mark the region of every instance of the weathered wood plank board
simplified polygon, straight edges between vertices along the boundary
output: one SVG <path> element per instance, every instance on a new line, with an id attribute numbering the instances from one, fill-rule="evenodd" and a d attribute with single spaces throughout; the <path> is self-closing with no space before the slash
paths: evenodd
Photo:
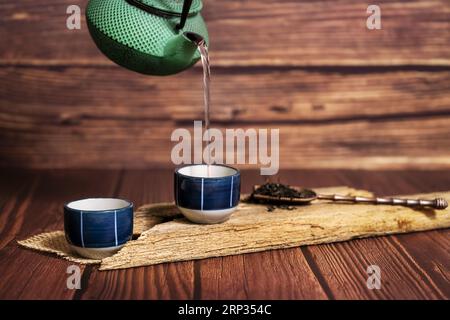
<path id="1" fill-rule="evenodd" d="M 377 1 L 382 10 L 382 32 L 370 32 L 366 27 L 367 3 L 349 0 L 327 1 L 284 1 L 272 0 L 245 2 L 217 0 L 206 7 L 206 17 L 211 19 L 212 51 L 217 51 L 217 56 L 212 57 L 223 65 L 387 65 L 423 64 L 428 65 L 448 65 L 450 34 L 450 4 L 446 1 Z M 222 8 L 215 8 L 220 1 Z"/>
<path id="2" fill-rule="evenodd" d="M 353 168 L 379 169 L 390 168 L 446 168 L 450 167 L 448 139 L 442 138 L 449 135 L 449 83 L 450 3 L 444 0 L 381 1 L 383 30 L 369 32 L 365 26 L 367 4 L 352 0 L 324 1 L 210 1 L 206 2 L 204 14 L 208 22 L 212 40 L 213 82 L 213 122 L 224 126 L 250 124 L 267 127 L 268 121 L 285 132 L 282 142 L 282 167 Z M 91 40 L 84 24 L 81 31 L 70 31 L 65 28 L 65 9 L 72 2 L 50 0 L 38 6 L 33 1 L 25 0 L 19 3 L 8 0 L 0 4 L 0 37 L 4 39 L 0 56 L 0 166 L 25 166 L 35 168 L 103 167 L 105 160 L 110 168 L 129 167 L 166 166 L 170 158 L 170 134 L 172 130 L 202 116 L 201 71 L 199 66 L 173 78 L 151 78 L 132 73 L 117 67 L 100 54 Z M 120 156 L 108 147 L 112 145 L 125 152 Z M 306 134 L 315 135 L 311 143 L 305 138 Z M 398 66 L 381 70 L 378 66 Z M 338 68 L 368 66 L 375 68 Z M 87 0 L 77 3 L 84 8 Z M 424 118 L 424 127 L 419 121 Z"/>
<path id="3" fill-rule="evenodd" d="M 213 69 L 212 88 L 212 119 L 213 123 L 268 122 L 316 122 L 365 119 L 417 117 L 435 114 L 450 114 L 450 71 L 372 71 L 368 73 L 309 70 L 269 70 L 256 72 L 246 69 L 229 72 Z M 70 124 L 74 125 L 87 119 L 115 119 L 124 121 L 157 120 L 190 121 L 203 118 L 203 96 L 200 70 L 189 70 L 173 77 L 148 77 L 117 68 L 0 68 L 0 89 L 2 122 L 20 123 L 32 116 L 38 123 Z"/>
<path id="4" fill-rule="evenodd" d="M 195 262 L 198 267 L 198 272 L 201 276 L 199 280 L 201 290 L 196 298 L 201 299 L 269 299 L 321 299 L 327 299 L 327 296 L 302 253 L 298 248 L 282 250 L 275 250 L 236 256 L 219 257 Z"/>
<path id="5" fill-rule="evenodd" d="M 34 191 L 39 183 L 39 178 L 38 174 L 29 172 L 28 173 L 20 173 L 13 169 L 12 172 L 5 172 L 0 179 L 5 182 L 0 184 L 0 250 L 9 244 L 15 237 L 19 233 L 21 228 L 24 223 L 24 212 L 28 207 Z"/>
<path id="6" fill-rule="evenodd" d="M 281 129 L 281 167 L 292 167 L 365 168 L 441 168 L 450 166 L 449 141 L 445 137 L 450 135 L 449 98 L 450 72 L 417 72 L 419 71 L 357 74 L 298 71 L 288 71 L 286 80 L 277 72 L 231 74 L 218 72 L 213 85 L 213 126 L 232 128 L 271 127 Z M 168 78 L 151 78 L 116 69 L 105 69 L 99 74 L 96 69 L 71 68 L 65 69 L 0 68 L 0 94 L 3 98 L 0 104 L 0 150 L 2 166 L 12 165 L 47 168 L 86 167 L 121 167 L 144 167 L 148 165 L 166 166 L 170 163 L 171 133 L 176 127 L 192 127 L 192 119 L 202 119 L 201 84 L 193 79 L 202 77 L 197 71 L 190 71 L 179 76 L 175 82 Z"/>
<path id="7" fill-rule="evenodd" d="M 333 299 L 446 299 L 445 293 L 438 288 L 434 282 L 424 275 L 423 271 L 412 257 L 405 255 L 404 251 L 392 244 L 392 236 L 370 239 L 360 239 L 350 242 L 307 247 L 302 248 L 305 255 L 310 257 L 309 261 L 315 264 L 319 272 L 324 278 Z M 367 268 L 374 265 L 380 267 L 381 283 L 381 290 L 369 289 L 367 283 L 369 276 Z"/>
<path id="8" fill-rule="evenodd" d="M 382 30 L 371 31 L 366 28 L 367 4 L 356 0 L 291 1 L 287 0 L 231 1 L 207 0 L 205 4 L 204 14 L 210 31 L 212 60 L 216 66 L 281 65 L 342 65 L 450 65 L 450 5 L 447 0 L 377 1 L 382 11 Z M 2 15 L 0 34 L 3 45 L 0 55 L 0 64 L 51 65 L 113 65 L 110 61 L 101 55 L 89 37 L 84 18 L 82 30 L 71 31 L 66 28 L 66 8 L 74 2 L 50 0 L 38 5 L 32 0 L 13 1 L 9 0 L 0 3 L 0 11 Z M 81 0 L 76 3 L 84 9 L 87 0 Z"/>
<path id="9" fill-rule="evenodd" d="M 309 206 L 299 207 L 295 210 L 289 211 L 279 209 L 274 212 L 267 212 L 265 206 L 241 203 L 237 212 L 225 223 L 214 225 L 196 225 L 182 219 L 156 225 L 144 233 L 135 241 L 127 243 L 123 249 L 113 256 L 102 260 L 100 270 L 107 270 L 149 265 L 170 262 L 231 255 L 323 243 L 336 242 L 365 237 L 450 227 L 450 208 L 438 211 L 391 206 L 355 205 L 319 202 Z M 412 195 L 412 197 L 435 198 L 436 194 Z M 450 191 L 440 195 L 450 199 Z"/>
<path id="10" fill-rule="evenodd" d="M 98 272 L 98 267 L 93 267 L 89 280 L 86 285 L 86 291 L 80 294 L 77 298 L 84 300 L 111 299 L 135 300 L 154 299 L 168 300 L 171 299 L 193 299 L 194 285 L 194 275 L 193 262 L 186 261 L 175 264 L 158 265 L 149 267 L 142 267 L 124 270 L 114 270 L 110 272 Z"/>
<path id="11" fill-rule="evenodd" d="M 280 168 L 354 168 L 377 169 L 392 168 L 414 169 L 421 168 L 425 169 L 448 168 L 450 163 L 450 140 L 446 137 L 450 135 L 449 117 L 437 117 L 418 119 L 407 119 L 400 121 L 370 121 L 360 120 L 352 122 L 296 125 L 264 124 L 260 127 L 280 130 Z M 0 143 L 1 156 L 0 161 L 1 166 L 13 165 L 40 168 L 62 168 L 73 167 L 120 168 L 126 166 L 132 168 L 143 168 L 147 166 L 167 167 L 171 163 L 171 150 L 175 143 L 169 140 L 175 127 L 173 122 L 138 119 L 131 121 L 125 121 L 118 119 L 85 119 L 76 125 L 63 125 L 49 121 L 40 122 L 37 118 L 24 116 L 16 117 L 17 121 L 0 121 L 2 136 Z M 231 127 L 244 129 L 255 128 L 255 124 L 244 124 Z M 193 124 L 187 123 L 182 126 L 192 131 Z M 228 128 L 221 125 L 216 127 L 220 129 Z M 246 168 L 256 166 L 247 164 Z"/>
<path id="12" fill-rule="evenodd" d="M 426 275 L 428 281 L 434 283 L 446 298 L 450 300 L 450 264 L 449 260 L 450 242 L 450 229 L 438 230 L 421 235 L 422 234 L 411 234 L 410 237 L 404 236 L 397 236 L 396 244 L 403 248 L 405 255 L 409 255 L 413 257 L 417 264 L 421 269 L 423 274 Z"/>

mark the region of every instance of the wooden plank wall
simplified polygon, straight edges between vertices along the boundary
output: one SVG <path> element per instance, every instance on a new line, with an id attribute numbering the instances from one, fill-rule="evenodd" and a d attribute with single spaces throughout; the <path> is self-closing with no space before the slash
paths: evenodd
<path id="1" fill-rule="evenodd" d="M 280 163 L 283 168 L 304 168 L 425 169 L 450 168 L 450 1 L 444 0 L 376 1 L 382 11 L 382 30 L 369 31 L 366 27 L 367 4 L 357 0 L 310 1 L 266 0 L 206 0 L 204 11 L 211 37 L 213 126 L 221 128 L 280 128 Z M 170 167 L 171 131 L 178 127 L 191 128 L 193 119 L 202 120 L 202 94 L 200 65 L 172 77 L 148 77 L 131 72 L 114 65 L 99 52 L 91 40 L 83 17 L 81 30 L 66 30 L 66 6 L 78 3 L 84 10 L 87 0 L 48 0 L 37 2 L 33 0 L 3 0 L 0 5 L 0 165 L 40 168 L 123 168 Z"/>

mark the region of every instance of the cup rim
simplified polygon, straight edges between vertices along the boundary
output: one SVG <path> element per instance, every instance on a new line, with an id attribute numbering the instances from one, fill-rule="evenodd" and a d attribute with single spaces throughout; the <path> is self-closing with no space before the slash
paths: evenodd
<path id="1" fill-rule="evenodd" d="M 98 213 L 98 214 L 107 213 L 112 213 L 129 209 L 133 209 L 134 205 L 132 202 L 126 199 L 110 197 L 93 197 L 89 198 L 84 198 L 70 201 L 65 203 L 64 205 L 64 209 L 68 211 L 77 212 Z M 108 209 L 88 210 L 84 210 L 76 209 L 72 207 L 70 207 L 70 204 L 80 201 L 84 201 L 85 200 L 118 200 L 126 202 L 127 204 L 126 206 L 117 208 L 115 209 Z"/>
<path id="2" fill-rule="evenodd" d="M 209 166 L 224 167 L 234 170 L 235 172 L 234 174 L 217 177 L 209 177 L 193 176 L 184 174 L 179 172 L 181 169 L 189 167 L 200 166 L 206 166 L 209 164 L 188 164 L 190 165 L 186 165 L 176 168 L 175 170 L 175 174 L 181 176 L 192 179 L 206 179 L 210 180 L 217 179 L 222 179 L 231 177 L 235 177 L 240 175 L 240 170 L 234 167 L 228 165 L 222 164 L 212 164 Z"/>

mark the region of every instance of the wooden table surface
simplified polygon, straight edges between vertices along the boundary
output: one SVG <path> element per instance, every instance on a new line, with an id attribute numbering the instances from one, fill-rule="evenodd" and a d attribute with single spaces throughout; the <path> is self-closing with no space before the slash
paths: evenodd
<path id="1" fill-rule="evenodd" d="M 122 270 L 99 272 L 96 266 L 82 266 L 82 288 L 78 290 L 67 290 L 67 268 L 71 263 L 53 256 L 19 248 L 16 241 L 41 232 L 63 229 L 62 205 L 66 201 L 89 196 L 111 196 L 128 198 L 138 206 L 146 203 L 172 200 L 172 170 L 65 170 L 31 171 L 1 170 L 0 201 L 0 299 L 450 299 L 450 229 L 375 238 L 242 255 L 166 264 Z M 369 189 L 381 195 L 404 194 L 450 190 L 450 175 L 448 171 L 327 171 L 284 171 L 276 178 L 285 183 L 315 187 L 342 185 Z M 368 290 L 366 268 L 374 264 L 380 266 L 382 286 L 380 290 Z M 248 192 L 252 184 L 263 182 L 257 171 L 243 171 L 243 192 Z"/>

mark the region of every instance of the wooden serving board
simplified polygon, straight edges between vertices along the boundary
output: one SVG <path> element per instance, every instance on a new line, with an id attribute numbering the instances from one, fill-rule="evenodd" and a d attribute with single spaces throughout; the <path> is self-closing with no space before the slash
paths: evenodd
<path id="1" fill-rule="evenodd" d="M 366 237 L 450 227 L 450 209 L 437 211 L 430 209 L 421 210 L 396 206 L 336 203 L 316 201 L 309 205 L 299 206 L 292 210 L 277 209 L 269 212 L 265 205 L 258 205 L 242 202 L 237 210 L 228 221 L 221 224 L 209 225 L 194 224 L 181 217 L 176 207 L 172 204 L 156 204 L 143 206 L 136 211 L 135 233 L 140 234 L 138 239 L 128 243 L 117 254 L 101 261 L 100 270 L 118 269 L 150 265 L 168 262 L 198 259 L 293 247 L 305 245 L 334 242 Z M 369 195 L 369 192 L 345 187 L 318 189 L 321 193 L 339 193 L 347 195 Z M 425 195 L 414 195 L 409 197 L 435 198 L 439 194 L 427 194 Z M 440 196 L 450 200 L 450 191 L 439 193 Z"/>

